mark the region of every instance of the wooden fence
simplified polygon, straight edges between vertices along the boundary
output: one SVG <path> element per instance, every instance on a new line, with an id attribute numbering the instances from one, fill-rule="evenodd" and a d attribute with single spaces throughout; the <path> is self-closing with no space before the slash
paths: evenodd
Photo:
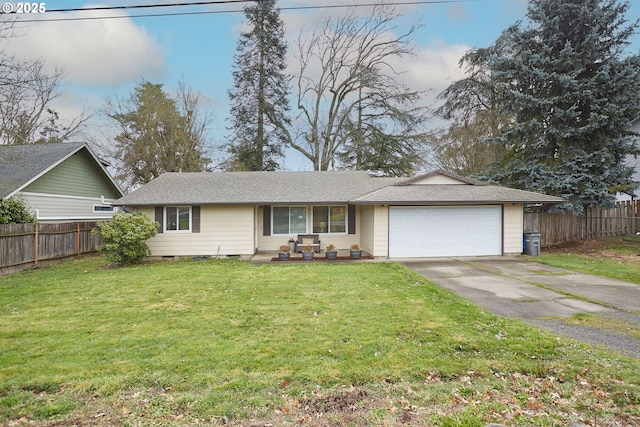
<path id="1" fill-rule="evenodd" d="M 0 225 L 0 276 L 11 273 L 49 264 L 58 260 L 94 252 L 100 243 L 99 237 L 91 233 L 97 222 L 51 223 Z M 528 213 L 524 214 L 524 230 L 541 232 L 541 246 L 548 246 L 574 240 L 630 235 L 640 232 L 640 200 L 632 201 L 618 202 L 610 209 L 591 208 L 586 210 L 583 216 L 568 214 Z"/>
<path id="2" fill-rule="evenodd" d="M 91 233 L 92 229 L 96 227 L 97 222 L 49 223 L 0 225 L 0 276 L 7 274 L 53 263 L 59 260 L 83 254 L 94 252 L 100 243 L 99 237 Z"/>
<path id="3" fill-rule="evenodd" d="M 610 209 L 592 208 L 586 209 L 583 216 L 578 216 L 571 214 L 528 213 L 524 214 L 524 230 L 541 232 L 541 247 L 558 244 L 563 242 L 579 240 L 630 235 L 640 232 L 640 200 L 618 202 Z"/>

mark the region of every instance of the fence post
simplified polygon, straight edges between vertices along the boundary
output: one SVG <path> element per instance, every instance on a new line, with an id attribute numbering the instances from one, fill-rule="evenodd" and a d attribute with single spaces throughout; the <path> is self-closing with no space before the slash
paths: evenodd
<path id="1" fill-rule="evenodd" d="M 77 222 L 76 227 L 76 239 L 75 253 L 77 257 L 80 253 L 80 222 Z"/>
<path id="2" fill-rule="evenodd" d="M 34 266 L 36 267 L 38 266 L 39 250 L 39 224 L 36 222 L 34 225 Z"/>

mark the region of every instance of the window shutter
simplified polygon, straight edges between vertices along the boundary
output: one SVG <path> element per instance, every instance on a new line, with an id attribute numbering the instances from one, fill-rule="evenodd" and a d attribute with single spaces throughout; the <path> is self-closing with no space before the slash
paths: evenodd
<path id="1" fill-rule="evenodd" d="M 201 211 L 201 207 L 199 206 L 192 206 L 192 233 L 200 233 Z"/>
<path id="2" fill-rule="evenodd" d="M 348 234 L 356 234 L 356 206 L 352 204 L 348 205 Z"/>
<path id="3" fill-rule="evenodd" d="M 163 216 L 164 218 L 163 211 L 163 207 L 161 206 L 156 206 L 155 209 L 155 221 L 159 223 L 158 232 L 159 233 L 163 233 L 163 227 L 164 229 L 163 220 Z"/>
<path id="4" fill-rule="evenodd" d="M 271 234 L 271 206 L 269 205 L 264 205 L 263 208 L 263 236 L 270 236 Z"/>

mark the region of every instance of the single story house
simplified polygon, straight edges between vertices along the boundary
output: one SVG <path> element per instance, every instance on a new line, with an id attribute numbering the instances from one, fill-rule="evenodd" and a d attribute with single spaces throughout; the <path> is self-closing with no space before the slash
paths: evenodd
<path id="1" fill-rule="evenodd" d="M 53 143 L 47 144 L 12 145 L 0 145 L 0 199 L 18 197 L 24 200 L 40 222 L 93 221 L 103 220 L 112 218 L 116 208 L 111 204 L 124 194 L 107 171 L 105 166 L 85 143 Z"/>
<path id="2" fill-rule="evenodd" d="M 116 205 L 144 213 L 160 224 L 159 233 L 148 241 L 152 256 L 252 255 L 257 251 L 274 251 L 299 234 L 318 234 L 323 247 L 332 243 L 339 249 L 347 249 L 353 244 L 359 244 L 362 249 L 373 256 L 389 258 L 522 254 L 523 238 L 523 204 L 558 203 L 563 199 L 536 193 L 492 185 L 443 171 L 437 171 L 413 178 L 375 178 L 362 171 L 331 171 L 326 172 L 236 172 L 214 173 L 166 173 L 116 201 Z"/>

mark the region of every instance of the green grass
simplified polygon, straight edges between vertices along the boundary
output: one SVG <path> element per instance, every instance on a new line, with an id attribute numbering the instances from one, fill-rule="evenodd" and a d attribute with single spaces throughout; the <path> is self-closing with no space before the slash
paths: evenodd
<path id="1" fill-rule="evenodd" d="M 620 260 L 599 258 L 587 255 L 559 254 L 550 254 L 548 255 L 541 255 L 536 261 L 553 266 L 611 278 L 626 281 L 632 283 L 640 284 L 640 262 L 636 263 L 631 263 Z"/>
<path id="2" fill-rule="evenodd" d="M 608 239 L 606 245 L 601 248 L 614 253 L 629 256 L 626 258 L 604 257 L 600 257 L 595 254 L 585 254 L 570 251 L 562 252 L 543 253 L 538 257 L 531 259 L 542 263 L 585 273 L 598 275 L 634 283 L 640 284 L 640 236 L 628 236 L 630 237 Z"/>
<path id="3" fill-rule="evenodd" d="M 640 340 L 640 328 L 638 328 L 637 324 L 621 320 L 603 316 L 583 313 L 584 314 L 578 314 L 566 319 L 565 323 L 572 325 L 585 326 L 583 327 L 603 329 L 615 334 L 626 334 Z"/>
<path id="4" fill-rule="evenodd" d="M 489 422 L 507 422 L 511 425 L 566 425 L 567 421 L 618 419 L 640 415 L 640 363 L 561 339 L 520 322 L 492 315 L 438 287 L 396 263 L 302 263 L 255 266 L 239 261 L 166 262 L 119 269 L 105 268 L 103 258 L 92 258 L 0 278 L 0 424 L 30 419 L 36 426 L 54 423 L 89 425 L 186 425 L 258 419 L 266 423 L 304 422 L 308 425 L 483 425 Z"/>
<path id="5" fill-rule="evenodd" d="M 640 245 L 640 235 L 630 235 L 632 236 L 628 236 L 622 237 L 622 240 L 625 242 L 630 242 L 635 244 Z"/>
<path id="6" fill-rule="evenodd" d="M 625 281 L 640 284 L 640 256 L 634 257 L 640 254 L 640 236 L 629 236 L 621 238 L 613 238 L 605 239 L 601 249 L 608 251 L 615 256 L 597 256 L 597 252 L 588 255 L 571 251 L 543 254 L 534 260 L 542 263 L 585 273 L 597 275 Z M 623 333 L 632 337 L 640 338 L 640 331 L 635 323 L 625 321 L 595 314 L 581 314 L 562 320 L 569 325 L 577 325 L 589 328 L 595 328 L 607 330 L 613 333 Z M 617 258 L 615 254 L 626 256 Z"/>

